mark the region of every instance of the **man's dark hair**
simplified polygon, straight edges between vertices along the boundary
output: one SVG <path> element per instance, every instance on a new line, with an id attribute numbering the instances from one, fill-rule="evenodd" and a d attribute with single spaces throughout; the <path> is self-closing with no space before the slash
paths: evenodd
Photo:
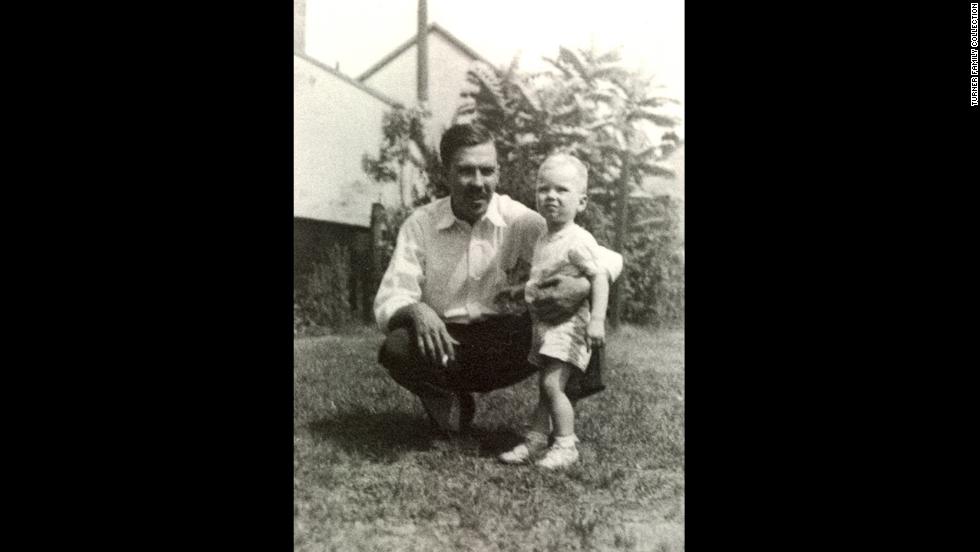
<path id="1" fill-rule="evenodd" d="M 443 166 L 447 171 L 450 167 L 456 153 L 460 149 L 484 144 L 489 142 L 493 142 L 493 136 L 485 127 L 477 123 L 455 124 L 447 130 L 443 135 L 440 142 L 440 154 Z"/>

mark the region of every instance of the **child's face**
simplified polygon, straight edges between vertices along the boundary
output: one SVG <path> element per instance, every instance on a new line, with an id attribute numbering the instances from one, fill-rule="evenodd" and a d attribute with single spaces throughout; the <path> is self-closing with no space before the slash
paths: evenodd
<path id="1" fill-rule="evenodd" d="M 536 187 L 536 196 L 537 210 L 546 220 L 549 224 L 566 223 L 574 220 L 576 214 L 584 210 L 587 203 L 587 196 L 585 192 L 585 186 L 578 179 L 574 168 L 567 165 L 556 165 L 545 170 L 539 177 Z"/>

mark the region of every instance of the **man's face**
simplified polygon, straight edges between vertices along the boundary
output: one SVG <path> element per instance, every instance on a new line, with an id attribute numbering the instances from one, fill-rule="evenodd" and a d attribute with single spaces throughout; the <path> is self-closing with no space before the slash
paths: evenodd
<path id="1" fill-rule="evenodd" d="M 550 226 L 563 224 L 574 220 L 576 214 L 584 210 L 587 203 L 587 196 L 581 183 L 577 179 L 575 169 L 568 165 L 556 165 L 542 172 L 536 184 L 536 197 L 538 212 L 543 216 Z"/>
<path id="2" fill-rule="evenodd" d="M 498 183 L 499 173 L 496 148 L 492 142 L 477 145 L 457 150 L 449 170 L 449 183 L 451 194 L 451 206 L 456 217 L 471 224 L 483 217 Z"/>

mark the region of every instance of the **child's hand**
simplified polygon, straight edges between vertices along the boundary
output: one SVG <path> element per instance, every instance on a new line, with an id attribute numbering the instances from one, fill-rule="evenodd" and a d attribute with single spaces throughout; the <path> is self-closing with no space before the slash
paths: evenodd
<path id="1" fill-rule="evenodd" d="M 587 327 L 587 336 L 586 343 L 591 348 L 599 348 L 604 346 L 605 337 L 604 320 L 595 318 L 592 318 Z"/>

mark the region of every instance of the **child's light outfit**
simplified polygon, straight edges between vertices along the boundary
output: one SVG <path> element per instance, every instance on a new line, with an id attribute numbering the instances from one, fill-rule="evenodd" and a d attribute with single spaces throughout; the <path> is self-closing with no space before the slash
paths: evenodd
<path id="1" fill-rule="evenodd" d="M 540 291 L 539 283 L 556 275 L 596 277 L 602 275 L 598 264 L 599 246 L 590 232 L 572 223 L 554 234 L 545 233 L 535 245 L 529 279 L 525 288 L 525 301 L 532 303 Z M 543 366 L 549 358 L 566 362 L 585 372 L 589 364 L 591 353 L 587 346 L 587 326 L 590 320 L 591 307 L 589 301 L 584 301 L 575 314 L 564 322 L 554 325 L 539 320 L 532 314 L 533 332 L 531 351 L 528 356 L 528 361 L 535 366 Z M 543 457 L 534 462 L 537 466 L 548 469 L 564 468 L 576 462 L 579 456 L 576 446 L 577 438 L 574 434 L 555 437 L 555 441 L 549 448 L 547 435 L 531 431 L 521 444 L 499 456 L 500 461 L 509 464 L 519 464 L 527 462 L 543 453 Z"/>
<path id="2" fill-rule="evenodd" d="M 599 260 L 599 245 L 590 233 L 572 222 L 557 233 L 544 233 L 535 245 L 530 277 L 525 290 L 525 298 L 528 303 L 532 302 L 538 293 L 538 283 L 559 274 L 571 276 L 587 276 L 591 278 L 600 274 Z M 589 364 L 591 353 L 587 346 L 586 330 L 590 319 L 590 303 L 584 300 L 578 311 L 569 319 L 556 325 L 548 324 L 533 317 L 533 334 L 531 351 L 527 361 L 536 366 L 543 366 L 546 361 L 543 357 L 548 357 L 569 363 L 584 372 Z"/>

